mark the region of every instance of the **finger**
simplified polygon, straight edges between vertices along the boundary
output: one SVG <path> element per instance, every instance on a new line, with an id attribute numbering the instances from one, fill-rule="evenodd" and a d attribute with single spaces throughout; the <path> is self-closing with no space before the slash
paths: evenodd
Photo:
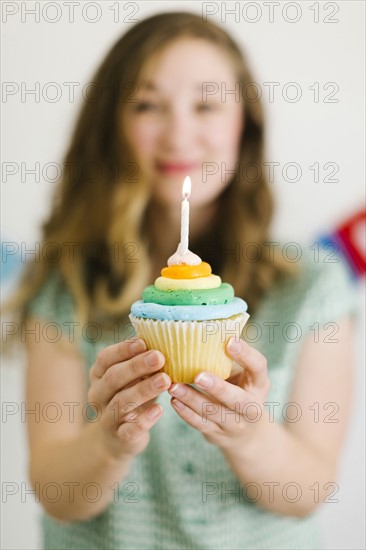
<path id="1" fill-rule="evenodd" d="M 230 375 L 226 380 L 227 382 L 234 383 L 243 375 L 243 368 L 239 366 L 236 362 L 233 362 L 232 369 Z"/>
<path id="2" fill-rule="evenodd" d="M 115 364 L 108 368 L 103 377 L 95 381 L 93 386 L 90 390 L 90 396 L 92 400 L 98 402 L 104 407 L 110 401 L 115 394 L 123 389 L 129 387 L 142 380 L 144 376 L 149 376 L 163 367 L 165 360 L 164 355 L 157 350 L 152 350 L 138 355 L 122 363 Z"/>
<path id="3" fill-rule="evenodd" d="M 91 382 L 96 378 L 101 378 L 109 367 L 113 365 L 127 360 L 144 351 L 146 351 L 147 347 L 144 341 L 140 339 L 130 339 L 107 347 L 99 352 L 95 362 L 89 372 Z"/>
<path id="4" fill-rule="evenodd" d="M 242 410 L 248 403 L 253 402 L 252 396 L 241 387 L 231 384 L 212 373 L 206 372 L 200 372 L 195 378 L 194 382 L 199 388 L 204 390 L 208 395 L 231 410 L 234 411 Z"/>
<path id="5" fill-rule="evenodd" d="M 124 389 L 116 394 L 112 399 L 108 408 L 115 411 L 115 415 L 119 420 L 123 419 L 125 415 L 152 399 L 158 396 L 159 394 L 168 389 L 171 384 L 171 378 L 165 373 L 158 373 L 142 381 L 127 389 Z"/>
<path id="6" fill-rule="evenodd" d="M 128 442 L 137 442 L 142 436 L 146 434 L 162 415 L 163 411 L 162 407 L 158 404 L 153 405 L 140 411 L 139 411 L 137 415 L 125 418 L 123 422 L 117 431 L 119 437 Z"/>
<path id="7" fill-rule="evenodd" d="M 231 373 L 230 376 L 234 376 L 238 374 L 242 374 L 243 370 L 242 367 L 240 367 L 234 360 L 232 367 Z"/>
<path id="8" fill-rule="evenodd" d="M 134 408 L 133 406 L 129 406 L 128 409 L 129 412 L 123 416 L 123 418 L 119 424 L 120 425 L 124 422 L 137 422 L 138 418 L 141 414 L 142 413 L 150 408 L 151 408 L 154 403 L 155 400 L 149 400 L 142 405 L 138 407 Z"/>
<path id="9" fill-rule="evenodd" d="M 236 422 L 240 422 L 241 410 L 244 408 L 247 401 L 247 395 L 245 391 L 224 381 L 220 378 L 216 377 L 222 384 L 217 383 L 216 386 L 217 391 L 213 391 L 218 395 L 208 395 L 186 384 L 175 384 L 167 391 L 174 397 L 201 417 L 202 421 L 205 423 L 209 420 L 217 424 L 222 427 L 223 424 L 228 423 L 232 420 Z M 203 379 L 196 376 L 196 380 Z M 229 404 L 226 403 L 225 396 Z M 224 393 L 221 388 L 224 387 Z"/>
<path id="10" fill-rule="evenodd" d="M 263 355 L 241 339 L 238 341 L 231 337 L 226 347 L 227 351 L 235 361 L 239 365 L 248 371 L 254 384 L 259 388 L 266 388 L 268 385 L 268 380 L 267 363 L 266 359 Z"/>
<path id="11" fill-rule="evenodd" d="M 172 406 L 179 416 L 183 419 L 190 425 L 205 435 L 213 434 L 217 429 L 217 424 L 208 419 L 203 417 L 196 411 L 191 408 L 185 404 L 180 400 L 173 398 L 171 401 Z"/>
<path id="12" fill-rule="evenodd" d="M 135 407 L 132 403 L 127 403 L 123 409 L 123 416 L 120 411 L 121 407 L 115 402 L 114 405 L 104 409 L 104 421 L 112 431 L 118 431 L 119 428 L 124 421 L 134 422 L 138 415 L 148 409 L 154 404 L 154 400 L 150 400 L 145 403 L 139 407 Z"/>

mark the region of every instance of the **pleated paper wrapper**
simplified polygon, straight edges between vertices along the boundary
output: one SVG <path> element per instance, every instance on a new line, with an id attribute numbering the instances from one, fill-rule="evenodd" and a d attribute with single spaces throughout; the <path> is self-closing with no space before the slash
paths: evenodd
<path id="1" fill-rule="evenodd" d="M 230 376 L 233 360 L 225 353 L 225 347 L 229 339 L 233 337 L 238 340 L 249 317 L 246 313 L 223 319 L 204 321 L 183 321 L 146 319 L 133 316 L 129 316 L 137 337 L 141 338 L 146 342 L 148 349 L 156 349 L 162 352 L 166 358 L 163 370 L 170 376 L 173 382 L 193 383 L 196 375 L 202 371 L 209 371 L 225 379 Z"/>

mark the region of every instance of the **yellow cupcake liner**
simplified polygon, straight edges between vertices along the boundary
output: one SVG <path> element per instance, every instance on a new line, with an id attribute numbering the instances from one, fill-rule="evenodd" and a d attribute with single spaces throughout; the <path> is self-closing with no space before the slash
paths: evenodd
<path id="1" fill-rule="evenodd" d="M 157 349 L 163 353 L 166 359 L 163 371 L 169 375 L 173 382 L 193 383 L 196 375 L 203 371 L 209 371 L 225 379 L 230 376 L 233 360 L 225 353 L 225 348 L 230 337 L 240 338 L 241 333 L 249 317 L 247 313 L 232 316 L 226 319 L 222 319 L 203 321 L 186 321 L 158 320 L 139 318 L 132 315 L 129 316 L 137 337 L 141 338 L 146 342 L 148 349 Z"/>

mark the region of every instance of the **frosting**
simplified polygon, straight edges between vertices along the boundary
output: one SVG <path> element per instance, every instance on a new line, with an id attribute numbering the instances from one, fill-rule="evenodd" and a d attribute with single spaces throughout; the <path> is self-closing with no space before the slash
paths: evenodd
<path id="1" fill-rule="evenodd" d="M 166 305 L 193 306 L 219 304 L 226 304 L 232 301 L 234 297 L 234 290 L 232 286 L 227 283 L 222 283 L 218 288 L 212 289 L 208 289 L 190 290 L 192 289 L 167 291 L 159 290 L 153 285 L 146 287 L 143 292 L 142 298 L 144 302 Z"/>
<path id="2" fill-rule="evenodd" d="M 164 277 L 158 277 L 155 281 L 155 287 L 160 290 L 167 291 L 182 289 L 196 290 L 199 289 L 211 289 L 220 287 L 221 283 L 221 278 L 216 275 L 210 275 L 206 277 L 198 277 L 191 279 L 176 279 Z"/>
<path id="3" fill-rule="evenodd" d="M 247 305 L 245 301 L 240 298 L 236 297 L 228 304 L 204 305 L 197 305 L 193 307 L 190 305 L 163 305 L 155 303 L 146 303 L 141 300 L 134 302 L 131 309 L 132 315 L 136 317 L 149 318 L 157 320 L 194 321 L 203 321 L 217 319 L 224 319 L 237 314 L 244 314 L 247 310 Z"/>
<path id="4" fill-rule="evenodd" d="M 177 251 L 171 256 L 170 256 L 167 262 L 168 266 L 178 265 L 185 264 L 193 266 L 198 265 L 202 262 L 201 258 L 197 255 L 188 250 L 184 253 L 182 253 L 180 247 L 180 242 L 177 249 Z"/>
<path id="5" fill-rule="evenodd" d="M 211 266 L 189 251 L 182 256 L 179 245 L 177 251 L 168 261 L 168 266 L 161 270 L 161 276 L 156 279 L 154 285 L 147 286 L 143 291 L 142 300 L 138 300 L 132 305 L 131 312 L 132 316 L 161 320 L 192 321 L 206 321 L 214 319 L 225 319 L 237 314 L 244 314 L 247 310 L 247 305 L 244 300 L 234 297 L 234 289 L 229 283 L 222 283 L 219 276 L 212 274 Z"/>
<path id="6" fill-rule="evenodd" d="M 200 264 L 192 266 L 193 265 L 180 264 L 182 265 L 174 265 L 166 267 L 161 270 L 161 276 L 174 279 L 191 279 L 199 277 L 206 277 L 212 274 L 211 266 L 205 262 L 201 262 Z"/>

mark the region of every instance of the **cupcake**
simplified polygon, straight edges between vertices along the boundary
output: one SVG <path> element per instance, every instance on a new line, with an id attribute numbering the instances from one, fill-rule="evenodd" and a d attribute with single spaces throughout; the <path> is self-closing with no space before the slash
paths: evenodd
<path id="1" fill-rule="evenodd" d="M 182 255 L 178 251 L 168 259 L 168 265 L 161 270 L 161 276 L 156 279 L 154 285 L 147 286 L 143 291 L 142 299 L 133 303 L 129 317 L 138 337 L 146 342 L 148 349 L 158 349 L 165 355 L 164 371 L 171 377 L 173 382 L 193 383 L 196 375 L 202 371 L 209 371 L 225 379 L 231 374 L 232 360 L 226 353 L 225 348 L 230 336 L 239 339 L 243 328 L 249 317 L 246 302 L 240 298 L 234 296 L 234 289 L 230 284 L 223 282 L 218 275 L 213 274 L 209 264 L 196 255 L 189 251 Z"/>

